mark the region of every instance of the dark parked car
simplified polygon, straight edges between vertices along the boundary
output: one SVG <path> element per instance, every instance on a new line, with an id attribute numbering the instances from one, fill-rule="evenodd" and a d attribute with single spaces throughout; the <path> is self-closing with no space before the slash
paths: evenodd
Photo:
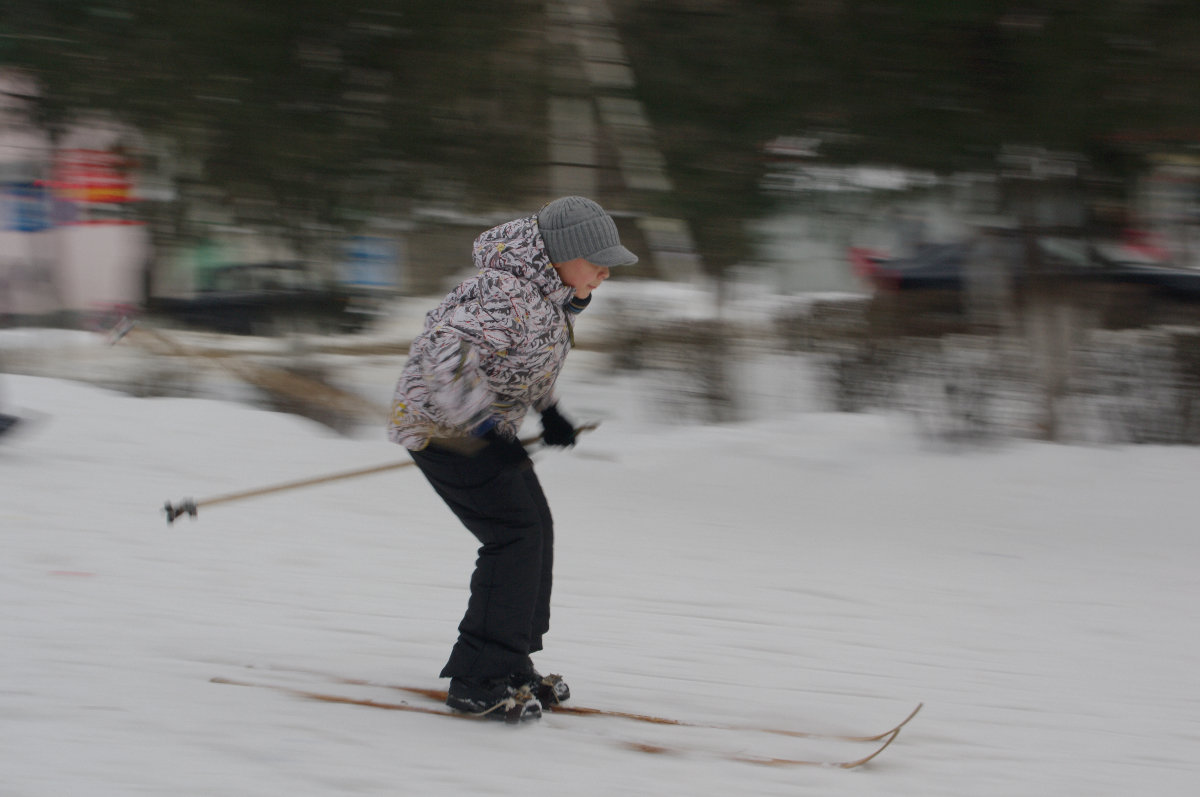
<path id="1" fill-rule="evenodd" d="M 1182 299 L 1200 299 L 1200 269 L 1181 267 L 1163 258 L 1162 253 L 1152 256 L 1134 246 L 1118 244 L 1096 247 L 1090 252 L 1081 240 L 1045 238 L 1038 241 L 1044 269 L 1060 276 L 1086 281 L 1149 286 L 1160 293 Z M 971 253 L 971 243 L 961 242 L 922 246 L 912 257 L 894 258 L 875 250 L 853 247 L 848 250 L 848 257 L 856 274 L 875 288 L 892 291 L 927 290 L 961 290 L 964 286 L 965 266 Z M 1015 282 L 1020 283 L 1023 274 L 1018 263 L 1010 274 Z"/>
<path id="2" fill-rule="evenodd" d="M 147 302 L 147 313 L 164 317 L 190 327 L 232 334 L 268 335 L 297 330 L 354 332 L 366 325 L 377 310 L 377 300 L 351 291 L 342 286 L 321 280 L 302 264 L 291 262 L 270 262 L 224 266 L 212 271 L 206 287 L 189 297 L 154 297 Z"/>
<path id="3" fill-rule="evenodd" d="M 848 251 L 849 258 L 856 274 L 876 288 L 888 290 L 915 290 L 920 289 L 957 290 L 962 288 L 963 278 L 963 266 L 969 252 L 969 243 L 952 243 L 922 246 L 912 258 L 893 258 L 882 252 L 852 246 Z"/>

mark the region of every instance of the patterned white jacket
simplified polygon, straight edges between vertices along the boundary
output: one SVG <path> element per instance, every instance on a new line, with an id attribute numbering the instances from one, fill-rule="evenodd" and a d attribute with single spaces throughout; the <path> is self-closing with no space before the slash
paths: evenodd
<path id="1" fill-rule="evenodd" d="M 488 418 L 496 418 L 496 432 L 514 438 L 530 407 L 540 412 L 555 403 L 554 386 L 572 342 L 573 315 L 582 307 L 573 301 L 574 289 L 563 284 L 547 255 L 535 215 L 503 223 L 475 239 L 473 259 L 480 273 L 460 284 L 426 317 L 423 330 L 413 341 L 407 361 L 395 389 L 388 432 L 389 440 L 413 450 L 423 449 L 432 438 L 463 438 Z"/>

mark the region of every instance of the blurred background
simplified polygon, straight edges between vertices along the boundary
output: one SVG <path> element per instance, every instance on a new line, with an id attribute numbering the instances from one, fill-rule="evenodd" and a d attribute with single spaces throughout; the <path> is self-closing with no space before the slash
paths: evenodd
<path id="1" fill-rule="evenodd" d="M 344 429 L 379 415 L 421 312 L 470 269 L 469 244 L 481 230 L 573 192 L 594 197 L 617 217 L 623 241 L 643 259 L 604 287 L 608 301 L 580 342 L 610 374 L 643 373 L 664 419 L 713 423 L 813 406 L 840 411 L 904 410 L 936 441 L 974 443 L 1006 437 L 1198 444 L 1200 425 L 1200 5 L 1188 0 L 910 0 L 904 3 L 839 0 L 345 0 L 207 0 L 6 0 L 0 8 L 0 325 L 5 370 L 83 378 L 143 394 L 252 393 Z M 109 347 L 79 344 L 79 330 L 105 333 Z"/>

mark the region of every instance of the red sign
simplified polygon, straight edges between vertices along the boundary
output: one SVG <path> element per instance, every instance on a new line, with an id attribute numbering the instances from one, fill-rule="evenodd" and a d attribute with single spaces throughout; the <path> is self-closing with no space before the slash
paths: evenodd
<path id="1" fill-rule="evenodd" d="M 54 168 L 53 179 L 40 183 L 52 190 L 58 199 L 76 202 L 108 204 L 134 201 L 133 190 L 130 175 L 135 165 L 131 159 L 121 154 L 102 150 L 70 149 L 59 151 Z"/>

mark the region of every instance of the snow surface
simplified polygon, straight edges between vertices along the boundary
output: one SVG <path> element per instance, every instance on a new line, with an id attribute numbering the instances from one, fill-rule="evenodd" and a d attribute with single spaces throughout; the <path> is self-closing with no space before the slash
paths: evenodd
<path id="1" fill-rule="evenodd" d="M 923 700 L 926 708 L 881 756 L 861 769 L 775 768 L 731 761 L 721 754 L 845 758 L 865 753 L 865 744 L 650 726 L 616 720 L 551 715 L 519 728 L 311 701 L 276 691 L 212 683 L 214 676 L 262 681 L 395 702 L 404 696 L 382 687 L 351 687 L 287 667 L 383 682 L 435 686 L 464 604 L 475 544 L 413 468 L 218 505 L 166 526 L 161 505 L 407 459 L 374 428 L 345 438 L 307 420 L 213 400 L 135 398 L 56 378 L 4 375 L 4 410 L 35 407 L 40 417 L 0 446 L 0 791 L 6 797 L 412 795 L 973 795 L 1191 795 L 1200 781 L 1200 636 L 1196 482 L 1200 451 L 1179 447 L 1091 448 L 1022 443 L 958 454 L 930 449 L 898 417 L 811 412 L 731 426 L 662 426 L 639 411 L 635 384 L 590 372 L 586 357 L 569 360 L 560 393 L 575 420 L 607 419 L 573 451 L 539 453 L 538 468 L 557 518 L 556 613 L 539 668 L 565 674 L 578 703 L 698 720 L 857 734 L 883 731 Z M 687 747 L 687 754 L 646 754 L 627 742 Z"/>

